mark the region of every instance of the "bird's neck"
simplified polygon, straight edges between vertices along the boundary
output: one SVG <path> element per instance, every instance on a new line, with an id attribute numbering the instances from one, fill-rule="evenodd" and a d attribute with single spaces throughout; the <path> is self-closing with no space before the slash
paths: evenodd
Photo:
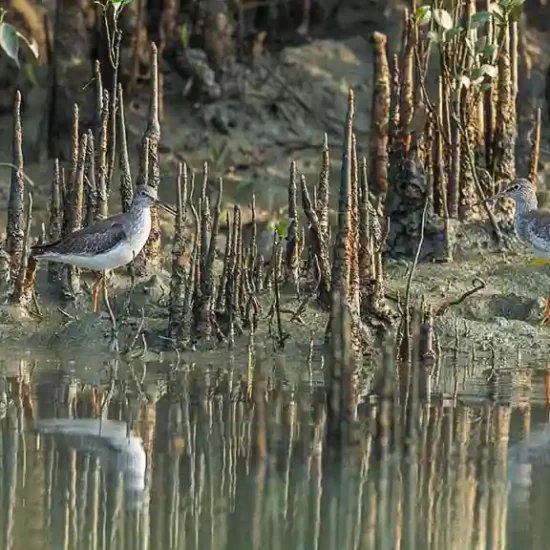
<path id="1" fill-rule="evenodd" d="M 150 214 L 150 205 L 137 201 L 133 201 L 131 207 L 131 211 L 132 209 L 133 213 L 138 214 L 142 213 L 146 215 Z"/>

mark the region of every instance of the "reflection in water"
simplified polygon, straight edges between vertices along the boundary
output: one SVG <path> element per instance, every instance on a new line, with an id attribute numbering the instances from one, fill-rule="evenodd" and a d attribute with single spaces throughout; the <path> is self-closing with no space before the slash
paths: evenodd
<path id="1" fill-rule="evenodd" d="M 550 432 L 543 394 L 546 374 L 535 371 L 527 377 L 531 395 L 515 401 L 506 390 L 472 399 L 458 392 L 456 399 L 435 399 L 418 405 L 418 423 L 404 423 L 393 399 L 370 398 L 359 406 L 360 427 L 357 445 L 341 457 L 327 451 L 323 437 L 326 418 L 322 388 L 309 385 L 294 387 L 258 378 L 252 388 L 226 374 L 187 368 L 168 373 L 154 399 L 146 399 L 142 390 L 133 391 L 128 381 L 115 380 L 95 389 L 59 372 L 0 378 L 0 501 L 0 548 L 5 549 L 308 549 L 463 549 L 547 548 L 549 526 L 546 510 L 550 501 Z"/>
<path id="2" fill-rule="evenodd" d="M 140 438 L 128 431 L 127 424 L 123 422 L 105 419 L 42 419 L 37 422 L 38 433 L 54 436 L 57 440 L 55 445 L 58 449 L 65 445 L 68 449 L 82 450 L 93 460 L 98 457 L 103 470 L 123 473 L 127 508 L 140 507 L 146 497 L 145 490 L 146 455 Z"/>

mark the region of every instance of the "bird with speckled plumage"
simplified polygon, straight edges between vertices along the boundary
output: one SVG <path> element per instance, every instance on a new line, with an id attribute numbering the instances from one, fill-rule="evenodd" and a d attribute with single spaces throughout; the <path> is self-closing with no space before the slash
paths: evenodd
<path id="1" fill-rule="evenodd" d="M 532 251 L 539 260 L 531 263 L 537 264 L 550 262 L 550 211 L 538 208 L 538 201 L 535 187 L 527 178 L 517 178 L 514 183 L 499 193 L 485 200 L 492 201 L 506 197 L 513 199 L 515 203 L 514 226 L 517 234 L 521 241 L 529 246 Z M 547 297 L 544 316 L 542 320 L 543 324 L 550 320 L 550 289 Z"/>

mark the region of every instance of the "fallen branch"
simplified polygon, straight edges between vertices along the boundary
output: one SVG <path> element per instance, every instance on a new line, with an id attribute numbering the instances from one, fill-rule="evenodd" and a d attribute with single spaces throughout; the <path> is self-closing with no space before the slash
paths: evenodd
<path id="1" fill-rule="evenodd" d="M 442 304 L 434 313 L 434 318 L 443 315 L 450 307 L 458 305 L 471 296 L 477 292 L 485 288 L 486 284 L 481 278 L 477 277 L 472 280 L 473 288 L 470 289 L 462 294 L 459 298 L 448 301 Z"/>

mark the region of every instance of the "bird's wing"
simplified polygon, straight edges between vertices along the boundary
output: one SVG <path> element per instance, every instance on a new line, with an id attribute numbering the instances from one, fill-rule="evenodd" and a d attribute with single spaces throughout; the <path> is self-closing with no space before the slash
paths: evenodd
<path id="1" fill-rule="evenodd" d="M 523 216 L 518 229 L 519 229 L 520 237 L 522 237 L 529 241 L 536 250 L 547 253 L 550 252 L 550 212 L 538 210 L 527 213 Z"/>
<path id="2" fill-rule="evenodd" d="M 38 255 L 48 252 L 53 252 L 61 254 L 92 254 L 98 251 L 105 251 L 110 250 L 126 238 L 124 227 L 117 215 L 113 217 L 98 221 L 91 225 L 73 232 L 58 241 L 42 245 L 37 245 L 32 247 L 35 254 Z"/>

